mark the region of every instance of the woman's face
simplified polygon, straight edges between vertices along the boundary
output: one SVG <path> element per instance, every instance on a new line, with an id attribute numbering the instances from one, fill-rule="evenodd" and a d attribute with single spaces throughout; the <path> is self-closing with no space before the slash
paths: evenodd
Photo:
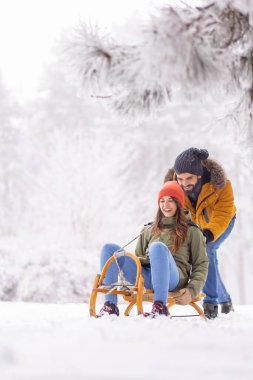
<path id="1" fill-rule="evenodd" d="M 160 209 L 164 216 L 166 217 L 170 217 L 175 215 L 177 208 L 177 206 L 173 199 L 169 196 L 165 196 L 161 198 L 159 203 Z"/>

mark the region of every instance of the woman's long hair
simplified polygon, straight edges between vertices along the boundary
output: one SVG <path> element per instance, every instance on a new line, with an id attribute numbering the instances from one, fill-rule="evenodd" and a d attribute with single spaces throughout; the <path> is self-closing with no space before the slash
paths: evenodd
<path id="1" fill-rule="evenodd" d="M 172 249 L 173 253 L 176 253 L 185 241 L 186 239 L 188 228 L 188 221 L 183 208 L 176 198 L 172 197 L 173 201 L 177 204 L 177 209 L 175 215 L 175 222 L 174 227 L 172 230 L 171 239 L 172 237 Z M 162 222 L 162 218 L 163 220 L 164 216 L 160 208 L 159 206 L 152 228 L 152 233 L 154 233 L 154 235 L 159 236 L 163 230 L 164 228 Z"/>

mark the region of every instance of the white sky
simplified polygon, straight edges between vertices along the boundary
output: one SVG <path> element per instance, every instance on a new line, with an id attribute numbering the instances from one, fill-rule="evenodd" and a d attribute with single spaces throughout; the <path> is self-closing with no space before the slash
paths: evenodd
<path id="1" fill-rule="evenodd" d="M 0 0 L 0 70 L 4 83 L 11 89 L 15 91 L 16 95 L 20 100 L 32 97 L 35 90 L 39 83 L 39 78 L 42 71 L 43 64 L 47 63 L 50 59 L 50 50 L 53 44 L 61 34 L 62 29 L 67 27 L 76 26 L 79 20 L 85 20 L 91 23 L 96 23 L 106 28 L 110 28 L 112 24 L 124 24 L 124 21 L 132 16 L 136 16 L 137 11 L 142 17 L 149 16 L 149 10 L 156 6 L 163 4 L 167 0 L 128 0 L 124 1 L 116 0 Z"/>

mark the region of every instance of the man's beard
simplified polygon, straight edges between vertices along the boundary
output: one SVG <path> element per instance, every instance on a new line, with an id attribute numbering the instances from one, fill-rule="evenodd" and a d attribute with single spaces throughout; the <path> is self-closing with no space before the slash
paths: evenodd
<path id="1" fill-rule="evenodd" d="M 184 189 L 184 186 L 183 189 L 184 191 L 187 196 L 190 196 L 194 194 L 197 189 L 197 192 L 199 188 L 200 190 L 201 180 L 199 179 L 196 184 L 192 186 L 189 190 Z"/>

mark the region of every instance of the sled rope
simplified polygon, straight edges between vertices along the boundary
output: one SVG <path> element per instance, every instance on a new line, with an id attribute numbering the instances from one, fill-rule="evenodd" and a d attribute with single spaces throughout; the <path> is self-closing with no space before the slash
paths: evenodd
<path id="1" fill-rule="evenodd" d="M 197 314 L 191 314 L 187 315 L 175 315 L 173 316 L 172 314 L 171 318 L 181 318 L 194 317 L 198 317 L 201 315 Z"/>

